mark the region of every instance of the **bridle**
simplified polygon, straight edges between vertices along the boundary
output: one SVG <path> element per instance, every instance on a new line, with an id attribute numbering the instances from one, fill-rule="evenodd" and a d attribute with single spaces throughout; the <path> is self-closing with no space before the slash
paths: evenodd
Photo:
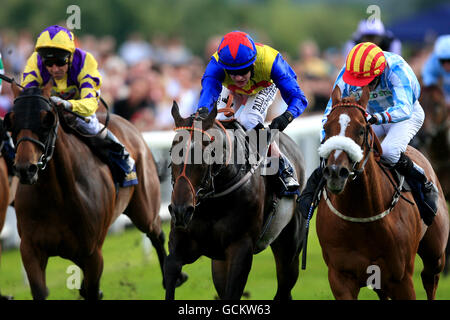
<path id="1" fill-rule="evenodd" d="M 355 102 L 346 102 L 342 103 L 339 103 L 333 106 L 333 107 L 328 115 L 328 117 L 336 110 L 339 108 L 356 108 L 361 112 L 366 124 L 364 135 L 364 139 L 362 144 L 360 147 L 364 150 L 367 146 L 368 150 L 361 161 L 352 161 L 352 170 L 350 173 L 351 179 L 354 180 L 363 172 L 371 153 L 373 152 L 377 160 L 378 161 L 382 151 L 381 145 L 378 139 L 366 117 L 367 112 L 364 108 Z"/>
<path id="2" fill-rule="evenodd" d="M 40 170 L 44 170 L 47 164 L 51 159 L 53 155 L 57 136 L 57 131 L 59 120 L 56 108 L 48 99 L 40 95 L 35 94 L 31 95 L 26 95 L 17 97 L 14 101 L 14 106 L 19 103 L 23 103 L 29 105 L 36 103 L 34 101 L 30 103 L 28 99 L 39 99 L 39 104 L 40 110 L 51 112 L 55 115 L 55 121 L 53 125 L 49 128 L 49 133 L 46 138 L 44 142 L 41 141 L 32 137 L 26 136 L 22 137 L 15 142 L 15 152 L 18 148 L 22 142 L 27 141 L 31 142 L 38 146 L 43 152 L 38 161 L 37 166 Z"/>
<path id="3" fill-rule="evenodd" d="M 201 200 L 207 198 L 214 196 L 215 192 L 215 186 L 214 179 L 222 170 L 226 166 L 230 163 L 231 159 L 232 153 L 228 152 L 226 162 L 221 164 L 219 168 L 214 173 L 212 169 L 213 165 L 212 164 L 208 165 L 208 168 L 203 177 L 200 186 L 197 191 L 189 178 L 186 174 L 186 168 L 188 163 L 188 159 L 191 147 L 191 144 L 194 132 L 199 132 L 208 137 L 210 142 L 214 141 L 214 136 L 210 135 L 207 131 L 195 126 L 194 120 L 191 126 L 184 126 L 176 127 L 174 131 L 179 131 L 186 130 L 190 132 L 190 136 L 184 158 L 184 162 L 179 176 L 172 182 L 174 186 L 180 179 L 184 179 L 188 185 L 193 197 L 193 206 L 196 207 L 200 204 Z M 232 148 L 233 144 L 229 134 L 226 129 L 220 121 L 215 120 L 215 122 L 221 129 L 224 133 L 228 141 L 228 145 Z"/>

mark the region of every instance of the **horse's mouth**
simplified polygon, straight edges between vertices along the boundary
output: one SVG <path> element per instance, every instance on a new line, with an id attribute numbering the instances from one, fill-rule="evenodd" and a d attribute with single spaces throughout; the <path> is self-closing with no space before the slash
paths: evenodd
<path id="1" fill-rule="evenodd" d="M 327 189 L 332 193 L 337 195 L 338 194 L 342 193 L 342 190 L 343 192 L 347 180 L 345 179 L 328 179 L 327 182 Z"/>
<path id="2" fill-rule="evenodd" d="M 37 165 L 30 165 L 28 166 L 15 166 L 16 176 L 18 176 L 19 180 L 21 184 L 31 185 L 36 183 L 38 179 L 38 169 Z"/>

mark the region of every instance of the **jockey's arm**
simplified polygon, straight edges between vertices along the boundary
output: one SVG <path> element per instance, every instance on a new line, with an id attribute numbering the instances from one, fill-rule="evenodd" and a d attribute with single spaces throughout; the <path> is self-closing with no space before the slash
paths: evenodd
<path id="1" fill-rule="evenodd" d="M 97 67 L 97 63 L 94 58 L 90 53 L 86 53 L 86 57 L 84 65 L 79 74 L 77 79 L 79 84 L 80 95 L 80 99 L 67 100 L 72 104 L 72 110 L 77 113 L 83 116 L 89 116 L 95 113 L 98 108 L 98 101 L 100 94 L 100 89 L 102 81 L 101 75 L 98 71 Z"/>
<path id="2" fill-rule="evenodd" d="M 222 90 L 222 83 L 225 77 L 225 72 L 218 64 L 214 57 L 210 57 L 212 58 L 207 66 L 201 81 L 202 87 L 198 104 L 198 109 L 205 107 L 210 111 L 217 100 Z"/>
<path id="3" fill-rule="evenodd" d="M 293 118 L 297 117 L 303 113 L 307 106 L 308 102 L 303 92 L 300 88 L 297 82 L 297 77 L 294 71 L 286 61 L 282 58 L 281 54 L 278 54 L 272 66 L 271 77 L 274 82 L 280 91 L 282 97 L 288 106 L 287 110 L 292 114 Z"/>
<path id="4" fill-rule="evenodd" d="M 393 95 L 393 105 L 388 108 L 383 112 L 374 114 L 378 119 L 378 124 L 387 123 L 394 123 L 403 121 L 409 119 L 413 112 L 413 106 L 419 97 L 420 93 L 420 86 L 412 71 L 409 74 L 405 69 L 407 66 L 398 65 L 393 67 L 388 76 L 388 80 L 387 84 Z"/>

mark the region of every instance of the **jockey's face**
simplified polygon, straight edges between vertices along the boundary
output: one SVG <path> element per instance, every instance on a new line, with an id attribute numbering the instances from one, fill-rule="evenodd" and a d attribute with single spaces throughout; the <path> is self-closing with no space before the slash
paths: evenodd
<path id="1" fill-rule="evenodd" d="M 59 80 L 63 79 L 68 70 L 68 64 L 66 64 L 62 66 L 58 66 L 57 64 L 54 64 L 50 66 L 46 65 L 46 68 L 47 70 L 54 79 Z"/>
<path id="2" fill-rule="evenodd" d="M 441 59 L 440 62 L 442 66 L 446 72 L 450 72 L 450 59 Z"/>
<path id="3" fill-rule="evenodd" d="M 234 75 L 230 74 L 230 76 L 234 83 L 237 87 L 241 88 L 245 87 L 250 79 L 251 75 L 251 71 L 249 71 L 245 74 L 241 75 Z"/>

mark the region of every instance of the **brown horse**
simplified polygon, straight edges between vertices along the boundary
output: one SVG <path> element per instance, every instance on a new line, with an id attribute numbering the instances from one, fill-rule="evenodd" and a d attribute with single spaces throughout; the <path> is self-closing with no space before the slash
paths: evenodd
<path id="1" fill-rule="evenodd" d="M 6 214 L 9 202 L 9 185 L 7 167 L 5 160 L 2 155 L 0 158 L 0 232 L 1 232 L 5 222 Z M 0 294 L 0 300 L 6 299 L 10 299 L 12 297 L 4 296 Z M 2 247 L 0 242 L 0 256 Z"/>
<path id="2" fill-rule="evenodd" d="M 169 253 L 164 266 L 166 286 L 166 299 L 175 299 L 175 284 L 184 264 L 194 263 L 202 255 L 211 258 L 213 281 L 220 299 L 241 299 L 252 264 L 252 256 L 270 245 L 276 261 L 278 288 L 274 299 L 291 299 L 291 290 L 297 281 L 299 269 L 299 259 L 305 228 L 305 222 L 301 216 L 295 213 L 295 196 L 286 196 L 277 201 L 274 197 L 274 189 L 269 181 L 270 177 L 260 175 L 261 165 L 230 161 L 237 155 L 252 153 L 245 145 L 245 133 L 235 122 L 221 123 L 215 119 L 217 112 L 216 106 L 205 119 L 198 118 L 201 127 L 194 127 L 194 118 L 181 118 L 177 106 L 174 102 L 172 113 L 177 128 L 187 133 L 187 138 L 175 137 L 172 146 L 172 176 L 173 186 L 172 199 L 169 208 L 171 215 L 171 229 L 169 243 Z M 280 148 L 293 164 L 302 188 L 305 182 L 303 159 L 295 143 L 286 135 L 280 132 Z M 217 143 L 218 149 L 231 151 L 219 155 L 216 149 L 209 149 L 210 154 L 217 157 L 213 161 L 206 156 L 201 158 L 198 164 L 192 161 L 197 149 L 205 156 L 213 141 Z M 183 161 L 174 161 L 175 152 Z M 231 134 L 231 129 L 235 129 L 236 134 Z"/>
<path id="3" fill-rule="evenodd" d="M 49 256 L 58 256 L 71 260 L 82 269 L 84 276 L 80 290 L 80 295 L 87 299 L 101 299 L 100 279 L 103 268 L 102 246 L 109 227 L 116 218 L 123 212 L 130 218 L 137 228 L 148 236 L 156 249 L 162 269 L 166 253 L 163 245 L 164 239 L 159 215 L 160 199 L 160 191 L 156 167 L 151 153 L 138 130 L 121 117 L 112 115 L 108 127 L 125 145 L 135 160 L 139 185 L 125 188 L 116 187 L 109 168 L 91 150 L 66 124 L 63 112 L 49 103 L 51 85 L 47 85 L 42 93 L 39 88 L 24 89 L 21 93 L 15 88 L 16 97 L 12 112 L 5 116 L 5 124 L 12 133 L 16 148 L 15 165 L 20 181 L 15 200 L 18 228 L 21 239 L 20 251 L 34 299 L 45 299 L 48 295 L 45 277 L 45 270 Z"/>
<path id="4" fill-rule="evenodd" d="M 421 218 L 412 196 L 409 192 L 398 194 L 390 172 L 384 171 L 382 167 L 376 160 L 374 144 L 376 137 L 366 121 L 365 112 L 369 97 L 369 91 L 367 87 L 363 89 L 361 100 L 342 100 L 340 91 L 337 86 L 332 95 L 333 108 L 325 125 L 326 138 L 318 153 L 327 158 L 324 173 L 326 181 L 318 208 L 317 217 L 317 232 L 325 261 L 328 267 L 328 276 L 332 292 L 336 299 L 357 299 L 360 288 L 371 284 L 381 299 L 416 299 L 412 278 L 416 253 L 421 257 L 424 267 L 421 276 L 428 299 L 434 299 L 440 275 L 445 263 L 444 252 L 449 232 L 449 222 L 446 203 L 437 177 L 426 158 L 411 146 L 407 148 L 407 155 L 423 168 L 428 176 L 439 189 L 438 212 L 431 226 L 427 228 Z"/>
<path id="5" fill-rule="evenodd" d="M 425 119 L 424 124 L 419 133 L 420 139 L 422 143 L 418 146 L 419 150 L 424 153 L 430 161 L 440 181 L 446 200 L 450 200 L 450 112 L 446 105 L 444 95 L 441 89 L 437 86 L 431 86 L 427 87 L 423 87 L 421 92 L 420 101 L 425 113 Z M 444 270 L 444 276 L 449 273 L 450 266 L 449 262 L 450 256 L 450 242 L 446 250 L 446 264 Z"/>
<path id="6" fill-rule="evenodd" d="M 427 157 L 430 161 L 439 179 L 445 195 L 446 199 L 450 199 L 450 113 L 446 105 L 444 96 L 441 90 L 435 86 L 425 87 L 421 91 L 420 101 L 425 113 L 425 117 L 424 124 L 419 133 L 421 135 L 423 142 L 419 148 Z"/>

